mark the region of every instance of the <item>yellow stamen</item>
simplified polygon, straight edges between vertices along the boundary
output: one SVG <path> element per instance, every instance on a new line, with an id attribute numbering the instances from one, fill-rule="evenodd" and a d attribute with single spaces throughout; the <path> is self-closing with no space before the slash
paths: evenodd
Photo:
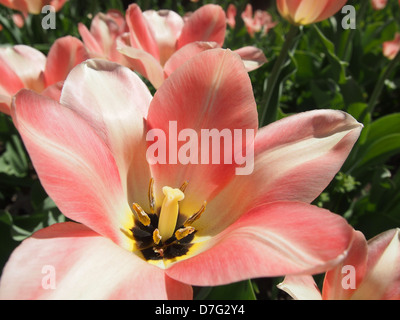
<path id="1" fill-rule="evenodd" d="M 150 207 L 150 212 L 154 214 L 155 212 L 156 202 L 155 204 L 154 187 L 154 180 L 152 177 L 149 184 L 148 195 Z"/>
<path id="2" fill-rule="evenodd" d="M 188 227 L 189 226 L 193 223 L 198 219 L 199 219 L 203 212 L 205 211 L 207 203 L 205 200 L 202 206 L 199 210 L 199 211 L 194 214 L 183 223 L 184 227 Z"/>
<path id="3" fill-rule="evenodd" d="M 178 229 L 175 233 L 175 236 L 178 241 L 184 238 L 189 235 L 195 231 L 195 228 L 193 227 L 184 227 L 186 228 L 182 228 Z"/>
<path id="4" fill-rule="evenodd" d="M 178 202 L 184 199 L 184 193 L 179 189 L 175 189 L 165 186 L 162 190 L 165 196 L 162 205 L 160 214 L 158 227 L 160 235 L 164 239 L 169 239 L 173 235 L 176 225 L 179 211 L 179 207 Z"/>
<path id="5" fill-rule="evenodd" d="M 133 203 L 132 207 L 136 213 L 139 221 L 145 226 L 149 226 L 151 221 L 149 217 L 141 207 L 137 203 Z"/>
<path id="6" fill-rule="evenodd" d="M 153 240 L 156 245 L 159 244 L 162 238 L 160 234 L 158 229 L 155 229 L 153 233 Z"/>

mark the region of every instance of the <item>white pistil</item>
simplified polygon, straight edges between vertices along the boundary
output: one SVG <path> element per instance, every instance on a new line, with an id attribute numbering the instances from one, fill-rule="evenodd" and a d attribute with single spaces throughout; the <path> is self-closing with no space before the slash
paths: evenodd
<path id="1" fill-rule="evenodd" d="M 159 222 L 158 227 L 159 233 L 162 239 L 169 239 L 174 233 L 177 221 L 179 210 L 179 206 L 178 202 L 184 199 L 184 193 L 179 189 L 175 189 L 167 186 L 162 189 L 165 197 L 163 201 L 159 218 Z"/>

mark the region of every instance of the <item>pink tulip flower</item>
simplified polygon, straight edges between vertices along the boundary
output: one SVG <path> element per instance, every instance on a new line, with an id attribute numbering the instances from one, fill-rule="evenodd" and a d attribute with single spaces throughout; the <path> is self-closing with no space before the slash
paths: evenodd
<path id="1" fill-rule="evenodd" d="M 387 41 L 383 43 L 383 55 L 389 59 L 389 60 L 393 60 L 399 52 L 400 50 L 400 33 L 396 33 L 394 40 L 390 41 Z"/>
<path id="2" fill-rule="evenodd" d="M 355 235 L 352 245 L 346 258 L 334 268 L 326 273 L 324 282 L 321 294 L 312 277 L 313 276 L 287 276 L 284 281 L 278 286 L 290 295 L 295 299 L 304 300 L 400 300 L 400 229 L 396 228 L 382 233 L 367 242 L 363 234 L 358 231 L 354 231 Z"/>
<path id="3" fill-rule="evenodd" d="M 245 10 L 241 15 L 247 30 L 250 36 L 254 37 L 255 33 L 261 32 L 262 35 L 266 35 L 270 29 L 276 26 L 276 22 L 272 22 L 272 17 L 267 11 L 257 10 L 253 13 L 252 5 L 247 3 Z"/>
<path id="4" fill-rule="evenodd" d="M 127 65 L 127 62 L 124 56 L 117 49 L 117 41 L 124 41 L 129 37 L 128 32 L 129 31 L 123 15 L 119 10 L 109 10 L 106 14 L 102 13 L 98 13 L 93 19 L 89 31 L 85 25 L 81 23 L 78 24 L 78 29 L 84 43 L 89 53 L 91 58 L 102 58 L 125 65 Z"/>
<path id="5" fill-rule="evenodd" d="M 226 12 L 226 20 L 228 25 L 233 29 L 235 28 L 236 24 L 236 20 L 235 20 L 237 13 L 237 9 L 235 5 L 233 4 L 229 4 L 229 5 Z"/>
<path id="6" fill-rule="evenodd" d="M 250 79 L 239 55 L 229 50 L 217 48 L 199 53 L 178 69 L 168 78 L 152 97 L 147 87 L 133 71 L 118 64 L 103 60 L 88 60 L 72 70 L 65 82 L 59 102 L 24 89 L 15 97 L 12 113 L 14 122 L 22 137 L 43 186 L 62 212 L 74 222 L 56 224 L 39 231 L 24 241 L 12 254 L 3 271 L 0 286 L 0 299 L 80 298 L 85 299 L 192 299 L 192 286 L 215 286 L 252 278 L 309 272 L 323 272 L 340 262 L 352 241 L 353 229 L 342 217 L 310 204 L 330 182 L 342 165 L 361 131 L 361 125 L 346 113 L 330 110 L 311 111 L 283 119 L 259 130 L 254 139 L 254 172 L 248 175 L 235 175 L 237 165 L 223 162 L 216 164 L 148 163 L 146 154 L 150 145 L 146 135 L 152 130 L 164 131 L 168 141 L 174 133 L 167 128 L 170 121 L 176 121 L 178 131 L 189 128 L 198 135 L 204 129 L 257 131 L 258 117 Z M 44 266 L 54 271 L 53 286 L 49 288 L 42 272 Z M 173 147 L 166 150 L 171 156 Z M 185 143 L 179 140 L 179 148 Z"/>
<path id="7" fill-rule="evenodd" d="M 381 10 L 385 8 L 387 4 L 387 0 L 371 0 L 371 3 L 374 10 Z"/>
<path id="8" fill-rule="evenodd" d="M 49 5 L 53 6 L 56 11 L 59 11 L 64 5 L 67 0 L 0 0 L 0 4 L 12 9 L 20 11 L 24 13 L 39 14 L 44 6 Z"/>
<path id="9" fill-rule="evenodd" d="M 346 4 L 347 0 L 320 0 L 316 1 L 304 0 L 277 0 L 277 7 L 280 14 L 284 18 L 294 25 L 306 25 L 322 21 L 327 19 L 335 14 Z"/>
<path id="10" fill-rule="evenodd" d="M 0 48 L 0 78 L 0 111 L 9 115 L 12 97 L 22 88 L 30 89 L 40 93 L 49 88 L 46 92 L 54 97 L 55 90 L 61 85 L 57 83 L 65 80 L 70 70 L 75 66 L 88 58 L 87 53 L 82 43 L 79 39 L 70 36 L 66 36 L 56 40 L 50 49 L 47 57 L 42 53 L 34 48 L 24 45 L 16 45 L 12 47 L 6 47 Z"/>
<path id="11" fill-rule="evenodd" d="M 126 56 L 129 62 L 129 67 L 138 72 L 149 80 L 155 88 L 159 88 L 165 79 L 178 67 L 194 55 L 202 51 L 223 46 L 226 30 L 226 14 L 219 5 L 209 4 L 203 6 L 185 18 L 170 10 L 162 10 L 157 12 L 153 10 L 142 12 L 138 5 L 132 3 L 127 10 L 126 17 L 130 33 L 130 45 L 121 42 L 119 51 Z M 252 46 L 247 46 L 237 53 L 244 54 L 243 61 L 250 71 L 261 66 L 267 61 L 265 56 L 261 50 Z M 250 60 L 255 56 L 259 60 Z"/>

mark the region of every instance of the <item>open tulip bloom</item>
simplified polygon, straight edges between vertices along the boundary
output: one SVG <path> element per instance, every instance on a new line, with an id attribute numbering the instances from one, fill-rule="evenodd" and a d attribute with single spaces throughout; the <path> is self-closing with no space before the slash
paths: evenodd
<path id="1" fill-rule="evenodd" d="M 250 80 L 241 58 L 232 51 L 218 48 L 201 52 L 177 69 L 152 96 L 138 76 L 126 67 L 103 60 L 88 60 L 72 70 L 63 87 L 60 102 L 27 90 L 22 90 L 14 99 L 12 113 L 13 119 L 23 139 L 42 184 L 63 213 L 74 222 L 58 223 L 34 233 L 13 252 L 3 271 L 0 286 L 0 297 L 4 299 L 78 299 L 192 299 L 192 286 L 216 286 L 246 279 L 291 274 L 310 274 L 324 272 L 344 259 L 353 237 L 353 229 L 341 216 L 309 204 L 321 193 L 341 167 L 361 131 L 361 125 L 346 113 L 332 110 L 312 111 L 285 118 L 257 131 L 258 117 Z M 249 130 L 257 133 L 251 144 L 254 148 L 254 169 L 250 175 L 236 175 L 237 164 L 227 161 L 221 154 L 220 163 L 148 163 L 146 153 L 155 142 L 148 139 L 147 134 L 152 130 L 164 132 L 169 142 L 172 134 L 169 128 L 171 122 L 176 123 L 178 132 L 191 132 L 191 144 L 198 139 L 203 129 L 229 130 Z M 43 271 L 54 270 L 53 284 L 49 289 Z M 178 150 L 185 150 L 188 136 L 179 135 Z M 168 157 L 173 153 L 167 149 Z"/>

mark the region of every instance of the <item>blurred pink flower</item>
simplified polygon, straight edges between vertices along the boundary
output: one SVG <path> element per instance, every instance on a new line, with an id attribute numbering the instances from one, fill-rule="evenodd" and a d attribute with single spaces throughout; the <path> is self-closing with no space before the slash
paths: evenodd
<path id="1" fill-rule="evenodd" d="M 0 0 L 0 4 L 12 9 L 20 11 L 24 13 L 39 14 L 44 6 L 49 5 L 53 6 L 56 11 L 59 11 L 64 5 L 67 0 Z"/>
<path id="2" fill-rule="evenodd" d="M 380 10 L 385 8 L 387 4 L 387 0 L 371 0 L 371 3 L 374 10 Z"/>
<path id="3" fill-rule="evenodd" d="M 91 58 L 102 58 L 125 65 L 129 64 L 128 63 L 125 58 L 117 49 L 117 42 L 119 41 L 124 42 L 129 41 L 129 30 L 123 14 L 117 10 L 110 10 L 106 13 L 99 13 L 93 18 L 89 31 L 83 23 L 78 23 L 78 30 L 87 49 Z"/>
<path id="4" fill-rule="evenodd" d="M 271 28 L 275 27 L 277 23 L 272 20 L 272 16 L 266 11 L 258 10 L 255 11 L 253 17 L 253 10 L 251 4 L 247 4 L 244 12 L 242 12 L 241 16 L 245 24 L 247 30 L 250 36 L 253 37 L 255 33 L 261 32 L 262 35 L 266 35 Z"/>
<path id="5" fill-rule="evenodd" d="M 393 60 L 399 52 L 400 50 L 400 33 L 396 33 L 394 40 L 390 41 L 387 41 L 383 43 L 383 55 L 388 58 L 388 59 Z"/>
<path id="6" fill-rule="evenodd" d="M 237 9 L 235 5 L 233 4 L 229 4 L 229 5 L 226 12 L 227 22 L 228 25 L 233 29 L 234 29 L 236 25 L 236 21 Z"/>
<path id="7" fill-rule="evenodd" d="M 22 28 L 24 26 L 25 22 L 26 16 L 23 16 L 26 14 L 14 13 L 16 14 L 12 14 L 12 19 L 14 23 L 18 28 Z"/>
<path id="8" fill-rule="evenodd" d="M 295 299 L 302 300 L 400 300 L 400 229 L 396 228 L 382 233 L 367 242 L 363 234 L 358 231 L 354 231 L 355 236 L 351 247 L 345 259 L 334 268 L 326 273 L 321 294 L 312 276 L 287 276 L 284 281 L 278 287 L 286 292 Z"/>
<path id="9" fill-rule="evenodd" d="M 0 299 L 192 299 L 192 285 L 215 286 L 252 278 L 290 274 L 324 272 L 341 261 L 352 240 L 352 228 L 342 217 L 310 204 L 330 182 L 342 165 L 360 134 L 361 126 L 353 117 L 341 111 L 325 110 L 312 111 L 285 118 L 257 131 L 258 123 L 258 116 L 250 79 L 239 55 L 231 51 L 217 48 L 199 53 L 176 70 L 162 85 L 152 97 L 147 87 L 134 72 L 118 64 L 103 60 L 88 60 L 72 70 L 65 82 L 59 102 L 25 89 L 14 98 L 12 113 L 14 122 L 21 135 L 43 186 L 62 212 L 69 218 L 78 222 L 59 223 L 39 231 L 22 243 L 11 256 L 4 269 L 0 284 Z M 176 121 L 179 130 L 189 128 L 199 134 L 203 129 L 248 130 L 256 133 L 254 141 L 254 172 L 249 175 L 235 175 L 237 164 L 176 164 L 148 163 L 145 154 L 148 147 L 147 134 L 154 129 L 162 130 L 168 138 L 175 133 L 168 130 L 170 121 Z M 52 291 L 43 287 L 43 266 L 52 266 L 57 276 Z M 179 141 L 179 147 L 187 142 Z"/>
<path id="10" fill-rule="evenodd" d="M 64 81 L 70 70 L 79 63 L 87 59 L 88 55 L 82 43 L 79 39 L 70 36 L 66 36 L 56 40 L 50 49 L 47 57 L 39 51 L 29 46 L 23 45 L 16 45 L 12 47 L 4 47 L 0 48 L 0 72 L 2 75 L 0 78 L 0 111 L 9 115 L 12 98 L 20 89 L 25 88 L 53 96 L 59 94 L 60 82 Z"/>

